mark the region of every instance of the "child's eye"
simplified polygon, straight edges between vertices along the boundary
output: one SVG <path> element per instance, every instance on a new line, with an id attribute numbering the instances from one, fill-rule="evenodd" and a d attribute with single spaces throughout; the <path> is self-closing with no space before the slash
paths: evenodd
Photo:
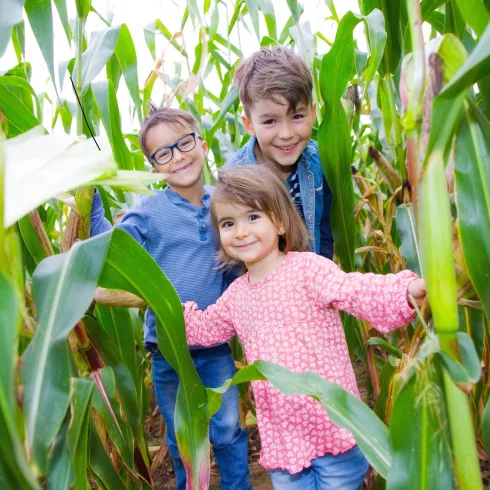
<path id="1" fill-rule="evenodd" d="M 302 114 L 295 114 L 293 117 L 293 119 L 298 120 L 304 118 L 304 115 Z"/>
<path id="2" fill-rule="evenodd" d="M 272 119 L 270 119 L 265 121 L 264 120 L 263 124 L 268 125 L 272 124 L 276 121 Z"/>
<path id="3" fill-rule="evenodd" d="M 226 221 L 221 224 L 221 228 L 228 228 L 234 225 L 233 224 L 231 221 Z"/>
<path id="4" fill-rule="evenodd" d="M 254 221 L 260 218 L 261 217 L 257 214 L 250 214 L 249 216 L 249 220 L 252 221 Z"/>

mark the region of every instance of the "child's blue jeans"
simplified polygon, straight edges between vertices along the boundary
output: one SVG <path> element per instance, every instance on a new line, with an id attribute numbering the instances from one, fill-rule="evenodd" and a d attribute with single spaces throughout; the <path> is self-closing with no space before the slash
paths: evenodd
<path id="1" fill-rule="evenodd" d="M 269 471 L 272 481 L 275 490 L 358 490 L 363 481 L 368 469 L 369 464 L 357 445 L 347 452 L 334 455 L 328 453 L 324 456 L 315 458 L 309 468 L 304 468 L 301 472 L 293 474 L 280 469 L 274 469 Z"/>
<path id="2" fill-rule="evenodd" d="M 248 459 L 248 440 L 245 431 L 239 426 L 238 417 L 238 391 L 236 386 L 227 390 L 223 395 L 220 409 L 210 420 L 209 433 L 220 475 L 220 488 L 232 490 L 252 490 L 249 480 Z M 176 373 L 157 349 L 156 344 L 146 345 L 152 354 L 153 378 L 156 399 L 166 425 L 166 441 L 170 455 L 173 459 L 177 490 L 186 490 L 186 473 L 177 447 L 174 424 L 174 412 L 177 390 L 179 381 Z M 212 348 L 191 350 L 190 353 L 197 371 L 205 387 L 219 387 L 228 379 L 232 378 L 236 372 L 235 366 L 228 343 Z"/>

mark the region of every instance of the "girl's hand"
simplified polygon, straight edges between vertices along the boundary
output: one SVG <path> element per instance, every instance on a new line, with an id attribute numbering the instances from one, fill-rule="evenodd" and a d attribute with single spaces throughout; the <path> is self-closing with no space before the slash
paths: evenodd
<path id="1" fill-rule="evenodd" d="M 421 307 L 426 295 L 426 285 L 424 279 L 416 279 L 409 283 L 407 291 L 407 295 L 411 295 L 414 299 L 416 303 L 419 308 Z M 410 307 L 412 305 L 409 300 Z"/>

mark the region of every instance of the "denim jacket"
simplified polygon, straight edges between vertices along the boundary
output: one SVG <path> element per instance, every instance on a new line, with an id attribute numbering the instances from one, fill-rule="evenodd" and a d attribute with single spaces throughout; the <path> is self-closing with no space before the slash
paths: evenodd
<path id="1" fill-rule="evenodd" d="M 330 210 L 332 195 L 322 171 L 317 142 L 311 139 L 298 160 L 297 165 L 299 184 L 305 222 L 311 241 L 311 250 L 330 259 L 333 257 L 333 238 L 330 226 Z M 252 137 L 237 153 L 226 162 L 225 167 L 258 163 L 254 151 L 256 138 Z"/>

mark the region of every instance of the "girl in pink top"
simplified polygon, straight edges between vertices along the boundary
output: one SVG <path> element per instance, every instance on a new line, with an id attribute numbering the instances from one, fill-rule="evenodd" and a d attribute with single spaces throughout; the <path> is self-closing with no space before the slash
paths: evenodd
<path id="1" fill-rule="evenodd" d="M 259 360 L 274 362 L 296 372 L 312 371 L 359 397 L 359 393 L 339 315 L 339 309 L 368 321 L 379 331 L 388 332 L 414 320 L 415 314 L 408 301 L 410 293 L 420 305 L 425 295 L 425 282 L 409 271 L 387 275 L 344 273 L 330 260 L 307 251 L 309 240 L 304 224 L 297 213 L 287 190 L 278 177 L 264 166 L 238 167 L 222 172 L 212 198 L 212 214 L 220 244 L 219 256 L 224 266 L 242 266 L 246 273 L 234 281 L 216 304 L 200 312 L 195 302 L 185 302 L 184 309 L 188 343 L 207 346 L 220 343 L 238 334 L 249 363 Z M 350 432 L 333 424 L 320 403 L 304 395 L 284 396 L 267 381 L 254 381 L 252 387 L 256 404 L 257 419 L 262 445 L 260 463 L 269 470 L 275 489 L 358 489 L 369 466 Z"/>

